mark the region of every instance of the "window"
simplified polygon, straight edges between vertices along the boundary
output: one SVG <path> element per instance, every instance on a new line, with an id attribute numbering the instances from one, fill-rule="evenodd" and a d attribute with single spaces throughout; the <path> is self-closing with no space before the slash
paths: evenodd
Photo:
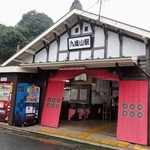
<path id="1" fill-rule="evenodd" d="M 87 32 L 88 30 L 88 26 L 85 26 L 84 31 Z"/>
<path id="2" fill-rule="evenodd" d="M 75 28 L 75 33 L 78 33 L 79 32 L 79 28 Z"/>

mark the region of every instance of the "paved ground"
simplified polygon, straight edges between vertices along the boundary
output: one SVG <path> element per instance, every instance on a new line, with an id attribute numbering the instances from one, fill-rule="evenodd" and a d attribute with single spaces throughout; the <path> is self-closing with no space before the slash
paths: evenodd
<path id="1" fill-rule="evenodd" d="M 84 123 L 79 121 L 80 122 L 69 122 L 61 121 L 59 128 L 52 128 L 38 125 L 25 127 L 8 126 L 8 125 L 4 123 L 0 123 L 0 126 L 6 127 L 13 130 L 22 130 L 40 134 L 52 136 L 79 142 L 83 143 L 87 143 L 93 145 L 94 145 L 111 148 L 111 149 L 130 150 L 134 149 L 135 150 L 150 150 L 150 147 L 141 145 L 133 144 L 126 142 L 120 141 L 116 139 L 116 122 L 95 122 L 91 121 L 86 122 L 86 119 Z"/>
<path id="2" fill-rule="evenodd" d="M 15 130 L 10 130 L 5 128 L 1 128 L 0 126 L 0 149 L 3 150 L 111 150 L 111 149 L 95 146 L 87 144 L 85 144 L 68 140 L 66 140 L 49 136 L 44 135 L 40 134 L 39 136 L 39 134 L 23 131 L 22 130 L 18 132 Z"/>

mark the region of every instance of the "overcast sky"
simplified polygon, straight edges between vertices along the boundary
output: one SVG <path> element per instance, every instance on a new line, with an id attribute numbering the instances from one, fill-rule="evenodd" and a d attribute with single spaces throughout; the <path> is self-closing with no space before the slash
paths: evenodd
<path id="1" fill-rule="evenodd" d="M 18 21 L 21 20 L 23 14 L 24 14 L 31 10 L 36 10 L 37 12 L 44 13 L 53 19 L 54 23 L 56 21 L 66 14 L 69 10 L 71 5 L 74 0 L 0 0 L 0 23 L 9 26 L 9 25 L 13 26 L 17 24 Z M 101 15 L 118 21 L 142 28 L 150 31 L 150 21 L 149 17 L 150 13 L 150 0 L 103 0 Z M 83 8 L 84 10 L 98 14 L 99 12 L 99 5 L 98 0 L 80 0 L 81 4 L 82 2 Z"/>

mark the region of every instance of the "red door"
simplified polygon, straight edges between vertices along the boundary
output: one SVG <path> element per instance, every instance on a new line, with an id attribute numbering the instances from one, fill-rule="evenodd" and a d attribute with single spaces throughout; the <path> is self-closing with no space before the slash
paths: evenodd
<path id="1" fill-rule="evenodd" d="M 46 95 L 46 99 L 45 99 L 43 111 L 41 121 L 41 125 L 53 127 L 58 127 L 60 114 L 61 107 L 62 103 L 62 99 L 64 92 L 64 81 L 53 81 L 49 80 L 48 83 L 48 85 Z"/>
<path id="2" fill-rule="evenodd" d="M 120 81 L 119 86 L 119 107 L 118 118 L 117 135 L 117 139 L 120 140 L 141 144 L 147 145 L 148 137 L 148 81 Z"/>

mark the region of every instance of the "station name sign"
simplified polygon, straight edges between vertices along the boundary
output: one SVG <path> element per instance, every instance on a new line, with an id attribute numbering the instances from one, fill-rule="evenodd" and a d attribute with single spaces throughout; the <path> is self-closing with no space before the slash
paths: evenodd
<path id="1" fill-rule="evenodd" d="M 68 48 L 69 50 L 73 50 L 86 49 L 91 48 L 91 36 L 82 36 L 84 37 L 80 37 L 68 38 Z"/>

